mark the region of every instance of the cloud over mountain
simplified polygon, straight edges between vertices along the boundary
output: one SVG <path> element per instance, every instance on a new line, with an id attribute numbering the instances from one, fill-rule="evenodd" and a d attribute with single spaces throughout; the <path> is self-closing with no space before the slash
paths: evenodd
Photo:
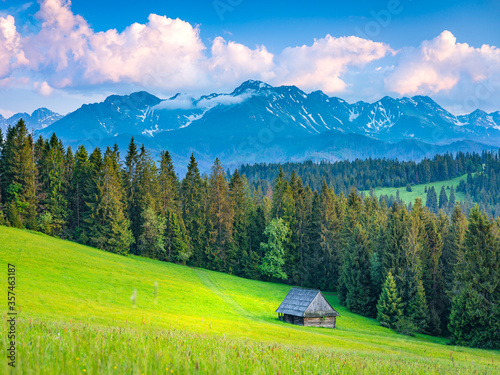
<path id="1" fill-rule="evenodd" d="M 329 94 L 359 93 L 375 96 L 394 93 L 401 95 L 414 94 L 447 94 L 451 105 L 472 101 L 478 105 L 496 103 L 500 95 L 500 49 L 487 45 L 477 48 L 458 42 L 452 32 L 444 31 L 434 39 L 422 42 L 420 46 L 395 50 L 388 44 L 354 36 L 337 37 L 329 35 L 314 40 L 310 45 L 294 46 L 271 52 L 265 45 L 249 46 L 218 36 L 206 43 L 200 36 L 200 26 L 181 20 L 150 13 L 146 23 L 133 23 L 120 32 L 115 29 L 95 32 L 85 18 L 72 12 L 70 0 L 40 0 L 40 10 L 36 14 L 37 29 L 26 33 L 21 25 L 16 25 L 13 15 L 0 16 L 0 84 L 13 87 L 30 85 L 40 95 L 49 96 L 60 90 L 90 90 L 94 87 L 130 84 L 150 90 L 191 92 L 212 89 L 226 89 L 246 79 L 260 79 L 276 85 L 285 84 L 297 85 L 311 91 L 320 89 Z"/>

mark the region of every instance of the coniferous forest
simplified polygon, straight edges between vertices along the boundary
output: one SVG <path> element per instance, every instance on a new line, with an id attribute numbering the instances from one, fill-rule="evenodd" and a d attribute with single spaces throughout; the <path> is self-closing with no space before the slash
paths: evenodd
<path id="1" fill-rule="evenodd" d="M 185 178 L 178 180 L 169 151 L 162 151 L 159 160 L 154 160 L 145 148 L 131 141 L 123 156 L 117 146 L 87 151 L 82 145 L 75 151 L 65 147 L 54 133 L 50 139 L 34 139 L 21 119 L 0 138 L 0 224 L 30 229 L 123 255 L 134 254 L 155 259 L 221 271 L 248 278 L 275 281 L 336 292 L 340 300 L 350 311 L 376 319 L 383 325 L 405 334 L 420 332 L 449 337 L 452 344 L 500 349 L 500 222 L 498 218 L 500 157 L 495 153 L 446 155 L 416 163 L 381 160 L 315 164 L 275 166 L 263 166 L 245 167 L 229 175 L 216 158 L 209 175 L 201 175 L 193 155 L 190 160 Z M 404 186 L 410 183 L 437 181 L 466 174 L 470 176 L 457 188 L 480 205 L 464 210 L 460 204 L 452 202 L 437 192 L 430 208 L 418 200 L 408 208 L 403 204 L 360 195 L 356 189 L 369 189 L 376 186 Z"/>

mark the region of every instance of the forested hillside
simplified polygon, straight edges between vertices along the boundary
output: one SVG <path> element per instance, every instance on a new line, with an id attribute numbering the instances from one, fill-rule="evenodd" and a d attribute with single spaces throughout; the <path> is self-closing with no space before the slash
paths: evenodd
<path id="1" fill-rule="evenodd" d="M 278 164 L 274 163 L 265 163 L 241 166 L 238 171 L 247 177 L 249 183 L 252 188 L 267 191 L 273 184 L 281 170 L 287 177 L 291 175 L 293 171 L 313 190 L 320 190 L 324 181 L 338 194 L 342 193 L 346 196 L 353 186 L 360 191 L 369 191 L 373 189 L 388 187 L 393 188 L 406 187 L 410 192 L 413 185 L 431 184 L 435 182 L 449 180 L 468 174 L 466 181 L 462 182 L 456 190 L 465 194 L 465 200 L 461 202 L 464 212 L 468 213 L 476 203 L 491 216 L 500 217 L 500 153 L 484 151 L 480 154 L 459 152 L 454 156 L 450 154 L 437 155 L 432 159 L 425 159 L 417 163 L 387 159 L 372 159 L 349 161 L 315 163 L 311 162 Z M 444 199 L 439 203 L 439 197 L 444 198 L 443 191 L 431 192 L 436 194 L 436 205 L 431 204 L 430 208 L 435 214 L 441 208 L 451 216 L 455 200 L 451 199 L 452 204 L 443 206 Z M 398 197 L 382 195 L 378 197 L 384 200 L 390 206 L 394 201 L 403 202 Z M 455 194 L 454 189 L 445 189 L 447 203 Z"/>
<path id="2" fill-rule="evenodd" d="M 34 142 L 22 120 L 7 131 L 6 139 L 2 142 L 0 187 L 2 208 L 0 220 L 3 224 L 37 230 L 119 254 L 136 254 L 155 259 L 213 269 L 253 279 L 272 280 L 337 292 L 341 303 L 351 311 L 378 319 L 381 324 L 405 333 L 423 332 L 451 337 L 453 343 L 488 348 L 500 348 L 500 333 L 496 328 L 500 313 L 496 307 L 500 300 L 500 221 L 489 218 L 476 207 L 466 219 L 459 204 L 455 205 L 450 218 L 443 210 L 436 215 L 418 199 L 410 210 L 396 202 L 391 207 L 371 196 L 363 198 L 353 188 L 346 196 L 324 181 L 319 188 L 304 182 L 293 170 L 288 178 L 281 168 L 269 189 L 254 189 L 237 170 L 229 179 L 217 158 L 209 176 L 201 176 L 195 158 L 191 157 L 186 176 L 179 181 L 168 151 L 162 151 L 158 166 L 143 146 L 139 148 L 132 139 L 123 160 L 117 146 L 101 151 L 98 147 L 89 154 L 82 145 L 75 152 L 65 147 L 55 134 L 48 140 L 40 138 Z M 409 177 L 429 180 L 442 176 L 477 171 L 488 156 L 498 164 L 498 154 L 436 157 L 435 162 L 427 161 L 417 164 L 392 163 L 407 185 Z M 372 179 L 384 181 L 383 161 L 359 161 L 351 165 L 339 163 L 352 173 L 356 167 L 369 173 L 374 170 Z"/>

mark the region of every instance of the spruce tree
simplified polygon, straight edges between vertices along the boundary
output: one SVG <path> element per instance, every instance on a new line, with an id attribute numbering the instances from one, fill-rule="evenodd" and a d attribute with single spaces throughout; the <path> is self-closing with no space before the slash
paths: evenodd
<path id="1" fill-rule="evenodd" d="M 181 218 L 174 211 L 170 211 L 167 216 L 165 235 L 165 250 L 166 260 L 182 264 L 186 264 L 192 253 L 191 250 L 186 230 Z"/>
<path id="2" fill-rule="evenodd" d="M 73 232 L 73 238 L 79 242 L 85 226 L 83 219 L 85 216 L 87 207 L 84 200 L 85 192 L 85 188 L 89 172 L 88 171 L 88 154 L 84 146 L 79 146 L 75 154 L 75 161 L 71 181 L 70 194 L 68 198 L 70 211 L 69 216 L 69 226 Z"/>
<path id="3" fill-rule="evenodd" d="M 498 307 L 500 302 L 500 247 L 498 239 L 494 233 L 495 224 L 489 220 L 485 213 L 481 213 L 477 205 L 471 211 L 468 219 L 469 223 L 464 242 L 463 262 L 457 268 L 455 273 L 456 281 L 456 290 L 452 305 L 449 328 L 453 344 L 492 349 L 500 349 L 500 311 Z"/>
<path id="4" fill-rule="evenodd" d="M 130 228 L 130 223 L 126 217 L 124 203 L 124 193 L 120 181 L 118 167 L 117 155 L 108 146 L 103 160 L 99 148 L 96 148 L 89 158 L 89 179 L 87 180 L 85 200 L 88 208 L 85 219 L 87 226 L 85 237 L 90 245 L 104 250 L 120 254 L 127 254 L 134 240 Z"/>
<path id="5" fill-rule="evenodd" d="M 427 190 L 426 208 L 427 206 L 431 212 L 436 214 L 438 211 L 438 202 L 437 195 L 435 191 L 435 188 L 433 186 Z"/>
<path id="6" fill-rule="evenodd" d="M 233 237 L 236 254 L 236 261 L 237 265 L 235 273 L 239 275 L 245 275 L 244 269 L 251 267 L 253 255 L 249 247 L 249 236 L 248 232 L 251 201 L 246 182 L 246 179 L 239 174 L 238 170 L 235 170 L 229 183 L 229 193 L 234 212 L 233 227 L 234 236 Z"/>
<path id="7" fill-rule="evenodd" d="M 180 186 L 173 164 L 171 157 L 168 151 L 162 151 L 160 155 L 160 166 L 158 182 L 159 180 L 159 194 L 160 212 L 166 217 L 170 211 L 173 211 L 180 215 L 180 199 L 179 194 Z"/>
<path id="8" fill-rule="evenodd" d="M 151 207 L 156 213 L 160 212 L 158 200 L 159 192 L 158 175 L 158 171 L 153 159 L 142 144 L 139 154 L 136 159 L 135 170 L 132 176 L 131 189 L 128 201 L 128 212 L 130 223 L 130 228 L 134 236 L 134 240 L 138 242 L 141 235 L 144 222 L 143 212 Z M 139 249 L 133 249 L 137 252 Z M 129 159 L 127 154 L 127 160 Z"/>
<path id="9" fill-rule="evenodd" d="M 205 252 L 206 246 L 206 216 L 205 212 L 206 200 L 206 192 L 204 187 L 204 183 L 201 177 L 196 160 L 192 153 L 186 175 L 182 182 L 181 190 L 182 192 L 182 215 L 189 236 L 193 254 L 189 262 L 195 266 L 207 266 L 206 256 Z"/>
<path id="10" fill-rule="evenodd" d="M 293 278 L 295 282 L 298 282 L 298 276 L 300 272 L 298 268 L 300 260 L 298 249 L 298 243 L 296 235 L 297 227 L 298 223 L 295 203 L 292 188 L 289 183 L 285 178 L 283 171 L 280 168 L 280 172 L 274 184 L 272 196 L 272 207 L 271 214 L 272 218 L 282 218 L 284 223 L 288 227 L 287 236 L 284 246 L 284 253 L 285 261 L 284 270 L 288 277 Z"/>
<path id="11" fill-rule="evenodd" d="M 247 219 L 248 237 L 248 256 L 242 263 L 242 272 L 243 276 L 252 279 L 257 279 L 260 277 L 259 266 L 263 255 L 261 252 L 260 243 L 265 241 L 264 232 L 267 224 L 266 215 L 263 207 L 263 203 L 258 203 L 256 202 L 251 205 Z"/>
<path id="12" fill-rule="evenodd" d="M 441 316 L 445 308 L 444 285 L 444 281 L 442 277 L 442 262 L 441 258 L 443 245 L 441 234 L 438 229 L 436 217 L 432 215 L 428 215 L 425 224 L 426 237 L 427 241 L 423 248 L 422 254 L 423 276 L 423 282 L 430 312 L 430 317 L 428 330 L 430 334 L 439 335 L 441 332 Z"/>
<path id="13" fill-rule="evenodd" d="M 290 241 L 293 245 L 294 254 L 288 254 L 298 260 L 293 270 L 290 270 L 289 277 L 296 284 L 303 286 L 307 278 L 307 271 L 305 261 L 306 255 L 309 251 L 310 245 L 308 235 L 310 228 L 310 224 L 312 204 L 312 191 L 308 186 L 304 187 L 302 180 L 293 170 L 290 179 L 290 185 L 295 205 L 296 220 L 294 220 L 295 227 L 290 227 L 291 231 L 291 236 Z"/>
<path id="14" fill-rule="evenodd" d="M 449 200 L 448 204 L 449 208 L 449 212 L 450 212 L 454 209 L 456 201 L 455 192 L 454 188 L 452 185 L 450 192 Z"/>
<path id="15" fill-rule="evenodd" d="M 394 329 L 402 316 L 402 308 L 401 299 L 398 295 L 395 282 L 391 272 L 389 271 L 385 280 L 379 300 L 377 304 L 377 319 L 382 326 Z"/>
<path id="16" fill-rule="evenodd" d="M 443 278 L 445 293 L 445 309 L 443 312 L 443 325 L 447 325 L 449 324 L 449 318 L 451 310 L 451 304 L 455 286 L 455 276 L 458 266 L 463 263 L 463 247 L 467 225 L 467 219 L 463 213 L 460 205 L 457 203 L 451 216 L 451 223 L 447 234 L 444 239 L 443 244 L 442 262 L 443 266 Z M 447 331 L 447 327 L 444 326 L 442 330 Z"/>
<path id="17" fill-rule="evenodd" d="M 62 141 L 58 139 L 54 132 L 49 141 L 44 143 L 43 151 L 41 149 L 41 157 L 38 163 L 38 175 L 40 176 L 41 188 L 44 193 L 41 202 L 43 206 L 43 211 L 49 213 L 52 218 L 52 228 L 50 231 L 57 235 L 61 234 L 68 218 L 68 203 L 66 199 L 69 181 L 67 172 L 68 162 Z"/>
<path id="18" fill-rule="evenodd" d="M 138 243 L 138 248 L 140 255 L 146 257 L 154 259 L 165 260 L 165 239 L 164 235 L 166 227 L 166 221 L 164 217 L 156 213 L 154 209 L 149 207 L 142 212 L 142 228 Z"/>
<path id="19" fill-rule="evenodd" d="M 411 224 L 407 231 L 406 238 L 407 244 L 405 248 L 405 252 L 406 266 L 403 273 L 402 282 L 401 293 L 403 308 L 403 314 L 416 328 L 420 332 L 425 332 L 428 326 L 429 316 L 429 311 L 422 279 L 421 254 L 422 244 L 420 240 L 420 224 L 418 216 L 412 216 Z"/>
<path id="20" fill-rule="evenodd" d="M 448 205 L 448 199 L 444 186 L 442 186 L 439 197 L 439 209 L 447 209 Z"/>
<path id="21" fill-rule="evenodd" d="M 360 224 L 357 224 L 350 239 L 349 246 L 345 255 L 343 265 L 343 273 L 345 278 L 346 298 L 346 306 L 348 310 L 365 316 L 372 317 L 376 317 L 376 307 L 377 299 L 373 290 L 374 285 L 371 276 L 371 265 L 370 260 L 372 251 L 367 233 Z"/>
<path id="22" fill-rule="evenodd" d="M 30 229 L 36 229 L 37 225 L 36 220 L 37 211 L 36 174 L 34 147 L 33 140 L 27 129 L 26 125 L 21 118 L 14 127 L 8 127 L 6 137 L 3 146 L 1 158 L 2 171 L 0 185 L 1 195 L 3 202 L 8 208 L 6 211 L 8 220 L 12 223 L 15 222 Z"/>
<path id="23" fill-rule="evenodd" d="M 207 214 L 207 225 L 208 241 L 207 256 L 212 266 L 219 271 L 228 271 L 232 273 L 235 271 L 237 258 L 233 240 L 233 230 L 234 208 L 230 199 L 228 182 L 225 179 L 225 174 L 218 158 L 214 162 L 209 179 L 208 201 Z"/>

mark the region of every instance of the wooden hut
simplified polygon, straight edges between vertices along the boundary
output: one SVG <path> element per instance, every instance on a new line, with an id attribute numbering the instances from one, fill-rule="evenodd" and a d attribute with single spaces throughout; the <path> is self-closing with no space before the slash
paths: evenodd
<path id="1" fill-rule="evenodd" d="M 340 315 L 328 302 L 319 290 L 296 288 L 292 288 L 276 311 L 280 320 L 294 324 L 306 326 L 332 328 L 336 328 L 336 317 Z"/>

